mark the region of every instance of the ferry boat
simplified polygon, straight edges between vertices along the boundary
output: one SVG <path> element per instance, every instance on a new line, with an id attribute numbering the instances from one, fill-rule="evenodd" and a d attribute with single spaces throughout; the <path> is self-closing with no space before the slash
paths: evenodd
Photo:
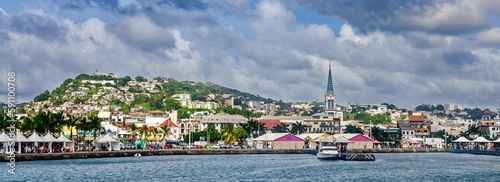
<path id="1" fill-rule="evenodd" d="M 316 155 L 318 159 L 328 159 L 333 160 L 338 159 L 340 158 L 340 154 L 337 147 L 333 146 L 322 146 L 319 150 Z"/>

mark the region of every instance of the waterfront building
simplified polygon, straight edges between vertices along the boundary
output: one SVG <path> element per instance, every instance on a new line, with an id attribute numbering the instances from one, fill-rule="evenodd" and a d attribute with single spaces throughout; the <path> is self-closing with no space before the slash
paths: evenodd
<path id="1" fill-rule="evenodd" d="M 343 137 L 348 140 L 347 149 L 369 149 L 373 148 L 374 140 L 371 139 L 367 137 L 362 134 L 358 134 L 358 133 L 355 134 L 349 133 L 345 134 L 337 134 L 333 135 L 333 139 L 334 137 L 335 139 Z"/>
<path id="2" fill-rule="evenodd" d="M 414 134 L 416 138 L 427 138 L 430 134 L 430 129 L 429 131 L 430 123 L 431 122 L 425 121 L 425 120 L 424 116 L 420 115 L 409 115 L 408 118 L 410 124 L 414 131 Z"/>
<path id="3" fill-rule="evenodd" d="M 300 149 L 304 148 L 304 140 L 292 134 L 288 133 L 268 133 L 252 140 L 255 145 L 255 148 L 258 149 L 268 148 L 269 149 Z"/>

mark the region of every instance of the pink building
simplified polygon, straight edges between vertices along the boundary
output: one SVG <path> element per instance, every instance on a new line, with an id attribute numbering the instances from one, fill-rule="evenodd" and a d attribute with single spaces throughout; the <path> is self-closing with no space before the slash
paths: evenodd
<path id="1" fill-rule="evenodd" d="M 274 149 L 302 149 L 304 146 L 304 140 L 292 134 L 288 133 L 268 133 L 252 140 L 256 144 L 255 148 L 260 149 L 267 149 L 265 148 Z"/>

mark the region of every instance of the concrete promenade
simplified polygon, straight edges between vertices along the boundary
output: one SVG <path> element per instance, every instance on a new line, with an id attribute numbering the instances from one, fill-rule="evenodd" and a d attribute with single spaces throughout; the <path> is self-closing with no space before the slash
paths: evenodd
<path id="1" fill-rule="evenodd" d="M 308 150 L 304 149 L 292 149 L 288 150 L 274 149 L 195 149 L 191 150 L 173 149 L 167 149 L 163 150 L 131 150 L 109 151 L 87 152 L 56 153 L 30 154 L 16 154 L 15 157 L 16 161 L 48 160 L 67 159 L 95 158 L 114 157 L 132 157 L 138 153 L 142 156 L 163 155 L 221 155 L 244 154 L 306 154 Z M 2 161 L 7 162 L 9 159 L 7 154 L 2 154 Z"/>

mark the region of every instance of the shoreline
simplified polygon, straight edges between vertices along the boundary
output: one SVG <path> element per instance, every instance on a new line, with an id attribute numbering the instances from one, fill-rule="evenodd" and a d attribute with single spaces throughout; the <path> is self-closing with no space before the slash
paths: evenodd
<path id="1" fill-rule="evenodd" d="M 141 154 L 141 156 L 166 155 L 227 155 L 250 154 L 311 154 L 311 149 L 201 149 L 193 150 L 171 149 L 167 149 L 165 150 L 131 150 L 109 151 L 85 152 L 57 153 L 31 154 L 16 154 L 15 161 L 54 160 L 74 159 L 95 158 L 122 157 L 133 157 L 137 153 Z M 445 152 L 445 149 L 429 148 L 386 148 L 382 149 L 351 149 L 346 152 L 348 153 L 422 153 Z M 9 161 L 8 154 L 3 154 L 1 159 L 4 163 Z"/>

